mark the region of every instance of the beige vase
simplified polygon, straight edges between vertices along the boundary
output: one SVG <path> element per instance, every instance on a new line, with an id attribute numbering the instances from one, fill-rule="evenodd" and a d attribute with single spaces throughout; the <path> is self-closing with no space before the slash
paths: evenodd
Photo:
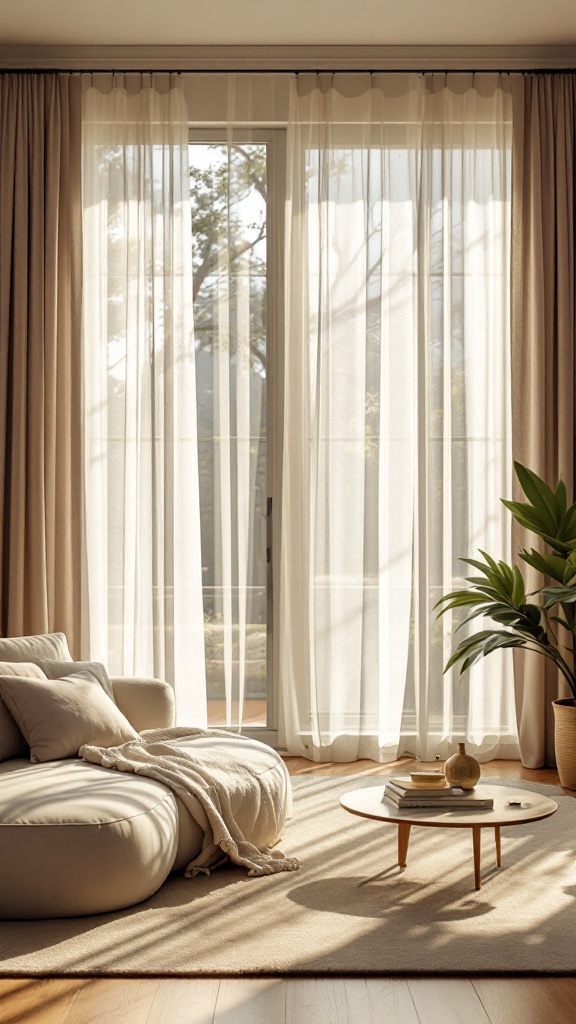
<path id="1" fill-rule="evenodd" d="M 552 701 L 555 719 L 555 752 L 557 767 L 561 785 L 566 788 L 576 790 L 576 705 L 573 698 L 566 698 Z"/>
<path id="2" fill-rule="evenodd" d="M 480 777 L 481 771 L 479 763 L 473 756 L 466 753 L 465 747 L 465 743 L 458 743 L 458 752 L 445 761 L 444 772 L 447 782 L 452 785 L 458 786 L 466 790 L 474 789 Z"/>

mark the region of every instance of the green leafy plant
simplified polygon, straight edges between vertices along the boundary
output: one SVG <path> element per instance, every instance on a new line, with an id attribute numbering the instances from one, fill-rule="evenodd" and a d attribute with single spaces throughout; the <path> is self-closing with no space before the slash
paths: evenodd
<path id="1" fill-rule="evenodd" d="M 519 463 L 514 463 L 515 471 L 527 501 L 523 503 L 501 499 L 518 523 L 541 538 L 549 550 L 542 552 L 533 548 L 520 550 L 519 557 L 543 576 L 543 585 L 527 596 L 525 581 L 520 568 L 495 559 L 481 550 L 482 559 L 461 559 L 481 574 L 465 577 L 468 587 L 448 593 L 437 602 L 438 618 L 450 610 L 470 608 L 471 612 L 458 628 L 460 629 L 476 617 L 488 615 L 499 628 L 485 629 L 461 640 L 445 667 L 445 671 L 460 663 L 460 675 L 482 657 L 497 649 L 518 647 L 533 651 L 553 661 L 568 683 L 572 696 L 576 701 L 576 503 L 568 505 L 565 485 L 561 479 L 554 490 L 533 472 Z"/>

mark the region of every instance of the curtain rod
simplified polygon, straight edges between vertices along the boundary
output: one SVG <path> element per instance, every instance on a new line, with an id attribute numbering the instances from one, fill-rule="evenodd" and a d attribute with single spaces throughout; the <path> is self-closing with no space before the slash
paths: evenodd
<path id="1" fill-rule="evenodd" d="M 539 68 L 475 68 L 471 67 L 457 68 L 332 68 L 298 68 L 292 69 L 278 68 L 258 69 L 236 68 L 200 68 L 186 69 L 164 68 L 64 68 L 42 67 L 16 68 L 0 68 L 0 74 L 24 74 L 35 75 L 52 73 L 67 74 L 175 74 L 179 75 L 218 74 L 256 75 L 261 74 L 288 74 L 297 76 L 301 74 L 419 74 L 504 74 L 508 75 L 517 74 L 521 75 L 540 74 L 576 74 L 576 66 Z"/>

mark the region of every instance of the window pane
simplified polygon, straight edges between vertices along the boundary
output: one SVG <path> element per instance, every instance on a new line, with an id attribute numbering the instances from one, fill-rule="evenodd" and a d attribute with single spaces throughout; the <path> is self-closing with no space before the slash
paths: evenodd
<path id="1" fill-rule="evenodd" d="M 266 724 L 267 572 L 266 552 L 267 518 L 266 357 L 266 246 L 267 157 L 266 144 L 224 144 L 190 143 L 193 238 L 194 300 L 204 609 L 208 692 L 208 724 Z"/>

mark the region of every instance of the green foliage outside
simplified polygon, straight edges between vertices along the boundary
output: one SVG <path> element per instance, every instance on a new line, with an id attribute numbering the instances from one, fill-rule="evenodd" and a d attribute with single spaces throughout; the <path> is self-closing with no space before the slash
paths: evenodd
<path id="1" fill-rule="evenodd" d="M 518 564 L 512 566 L 481 551 L 482 560 L 466 558 L 462 560 L 482 574 L 464 578 L 469 586 L 446 595 L 437 602 L 438 617 L 453 609 L 470 608 L 471 612 L 458 629 L 479 616 L 488 616 L 499 628 L 486 629 L 462 639 L 445 667 L 445 671 L 460 663 L 460 675 L 482 657 L 500 648 L 523 648 L 544 656 L 554 663 L 567 681 L 573 698 L 576 699 L 576 503 L 568 505 L 566 489 L 562 480 L 552 489 L 537 474 L 515 462 L 515 471 L 527 501 L 523 503 L 501 499 L 518 523 L 541 538 L 548 550 L 522 549 L 519 554 L 521 559 L 542 575 L 542 586 L 527 595 L 525 581 Z"/>
<path id="2" fill-rule="evenodd" d="M 231 284 L 243 261 L 249 265 L 251 298 L 250 321 L 250 348 L 254 369 L 262 373 L 266 367 L 266 324 L 265 320 L 267 164 L 266 146 L 261 144 L 208 145 L 190 144 L 191 159 L 198 150 L 211 155 L 209 161 L 203 166 L 194 161 L 190 175 L 190 189 L 193 229 L 192 249 L 193 267 L 193 291 L 196 350 L 212 350 L 214 338 L 218 283 L 225 276 Z M 228 295 L 230 312 L 235 311 L 235 295 L 233 285 Z M 248 220 L 244 213 L 248 206 L 253 212 Z M 231 350 L 233 354 L 234 340 L 232 331 Z"/>

